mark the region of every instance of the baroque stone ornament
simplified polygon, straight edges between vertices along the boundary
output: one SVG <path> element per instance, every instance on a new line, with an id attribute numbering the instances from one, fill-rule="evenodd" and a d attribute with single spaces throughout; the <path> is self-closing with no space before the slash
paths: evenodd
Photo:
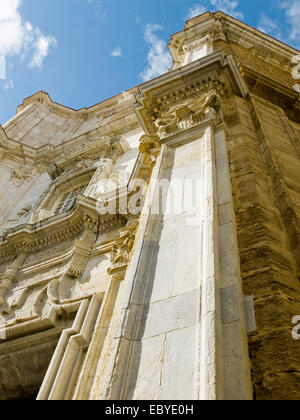
<path id="1" fill-rule="evenodd" d="M 178 106 L 174 106 L 166 113 L 162 113 L 160 117 L 155 121 L 155 125 L 158 129 L 159 138 L 164 138 L 173 134 L 181 130 L 187 129 L 204 121 L 214 116 L 220 109 L 222 100 L 220 95 L 216 91 L 212 89 L 204 96 L 188 105 Z"/>
<path id="2" fill-rule="evenodd" d="M 160 140 L 158 136 L 145 135 L 141 137 L 139 151 L 145 156 L 149 163 L 148 163 L 151 168 L 155 165 L 156 160 L 160 152 L 161 147 L 160 143 L 159 139 Z"/>
<path id="3" fill-rule="evenodd" d="M 0 277 L 0 306 L 4 305 L 6 295 L 10 289 L 14 281 L 18 271 L 26 259 L 27 257 L 27 253 L 23 251 L 16 259 L 10 267 L 6 269 L 5 273 Z"/>
<path id="4" fill-rule="evenodd" d="M 19 186 L 23 184 L 32 180 L 34 176 L 33 172 L 31 168 L 21 167 L 15 169 L 11 177 L 11 181 L 14 185 Z"/>
<path id="5" fill-rule="evenodd" d="M 156 135 L 143 135 L 140 140 L 139 150 L 142 155 L 142 159 L 139 172 L 137 177 L 143 179 L 149 182 L 151 174 L 156 162 L 161 150 L 160 138 Z"/>
<path id="6" fill-rule="evenodd" d="M 130 261 L 130 258 L 135 239 L 136 232 L 137 226 L 137 221 L 133 219 L 126 228 L 121 229 L 119 238 L 115 242 L 113 246 L 110 254 L 110 258 L 111 266 L 108 270 L 108 273 L 111 275 L 115 274 L 121 271 L 126 270 L 127 266 Z"/>
<path id="7" fill-rule="evenodd" d="M 170 71 L 92 107 L 76 110 L 54 103 L 46 93 L 40 92 L 27 98 L 19 108 L 17 115 L 0 128 L 0 338 L 0 399 L 77 400 L 203 400 L 300 399 L 299 331 L 297 315 L 300 305 L 299 279 L 300 275 L 300 190 L 298 179 L 300 172 L 300 101 L 292 71 L 298 51 L 220 12 L 207 13 L 187 21 L 184 30 L 173 35 L 169 46 L 174 62 Z"/>

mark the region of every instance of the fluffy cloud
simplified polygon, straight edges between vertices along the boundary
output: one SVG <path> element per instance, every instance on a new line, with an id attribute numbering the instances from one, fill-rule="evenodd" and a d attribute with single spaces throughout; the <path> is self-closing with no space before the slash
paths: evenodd
<path id="1" fill-rule="evenodd" d="M 155 24 L 147 24 L 144 31 L 144 39 L 149 46 L 149 49 L 147 57 L 148 66 L 145 69 L 140 75 L 143 81 L 147 81 L 151 79 L 167 72 L 172 65 L 172 61 L 166 42 L 162 39 L 156 34 L 157 31 L 162 30 L 162 26 Z"/>
<path id="2" fill-rule="evenodd" d="M 208 11 L 208 9 L 204 6 L 200 4 L 195 4 L 189 11 L 188 15 L 186 16 L 186 20 L 191 19 Z"/>
<path id="3" fill-rule="evenodd" d="M 11 55 L 19 56 L 21 59 L 26 61 L 29 67 L 34 68 L 41 68 L 43 61 L 47 56 L 51 47 L 55 46 L 57 42 L 55 38 L 51 36 L 46 36 L 37 28 L 33 27 L 30 22 L 23 21 L 20 12 L 20 7 L 23 0 L 1 0 L 0 15 L 0 56 L 5 57 Z"/>
<path id="4" fill-rule="evenodd" d="M 186 19 L 190 19 L 203 13 L 209 10 L 214 11 L 223 11 L 223 12 L 239 19 L 243 19 L 244 17 L 242 13 L 237 10 L 239 5 L 238 1 L 234 0 L 204 0 L 200 3 L 195 4 L 190 10 Z"/>
<path id="5" fill-rule="evenodd" d="M 113 57 L 122 57 L 122 51 L 120 47 L 121 46 L 118 46 L 109 54 Z"/>
<path id="6" fill-rule="evenodd" d="M 12 79 L 7 79 L 9 80 L 6 80 L 3 86 L 4 91 L 5 90 L 12 89 L 14 87 L 14 83 Z"/>
<path id="7" fill-rule="evenodd" d="M 300 4 L 299 0 L 287 0 L 289 1 L 285 1 L 281 4 L 281 8 L 285 11 L 285 16 L 287 21 L 289 25 L 289 29 L 288 36 L 289 40 L 294 40 L 299 42 L 300 36 Z"/>

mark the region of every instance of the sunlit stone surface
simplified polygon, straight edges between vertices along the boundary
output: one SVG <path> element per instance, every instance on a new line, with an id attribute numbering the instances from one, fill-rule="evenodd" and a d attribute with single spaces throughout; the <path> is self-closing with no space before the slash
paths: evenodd
<path id="1" fill-rule="evenodd" d="M 76 111 L 54 103 L 46 93 L 40 92 L 24 100 L 15 117 L 0 129 L 0 399 L 66 399 L 203 400 L 300 399 L 300 345 L 292 334 L 292 318 L 300 314 L 300 223 L 300 103 L 292 73 L 297 51 L 222 13 L 205 14 L 186 22 L 185 30 L 172 36 L 169 47 L 174 62 L 170 72 L 90 108 Z"/>

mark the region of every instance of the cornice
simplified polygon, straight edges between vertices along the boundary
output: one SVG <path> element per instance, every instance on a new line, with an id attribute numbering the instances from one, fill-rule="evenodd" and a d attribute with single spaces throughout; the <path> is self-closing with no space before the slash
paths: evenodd
<path id="1" fill-rule="evenodd" d="M 183 104 L 188 101 L 195 100 L 212 91 L 214 91 L 221 99 L 229 95 L 234 94 L 245 98 L 249 92 L 232 55 L 224 55 L 224 52 L 218 51 L 181 68 L 171 71 L 164 75 L 144 84 L 139 87 L 140 92 L 137 96 L 137 104 L 135 107 L 136 112 L 146 133 L 153 134 L 157 132 L 156 122 L 162 114 L 168 113 L 171 108 L 177 105 Z"/>
<path id="2" fill-rule="evenodd" d="M 60 153 L 57 153 L 58 156 L 51 166 L 52 170 L 48 172 L 52 179 L 59 176 L 69 168 L 77 163 L 80 164 L 87 160 L 106 159 L 110 158 L 114 162 L 121 156 L 128 151 L 130 147 L 125 139 L 121 138 L 115 138 L 104 136 L 103 137 L 94 139 L 83 143 L 80 147 L 76 147 L 71 143 L 60 150 Z"/>
<path id="3" fill-rule="evenodd" d="M 219 48 L 219 44 L 215 43 L 222 40 L 226 44 L 236 44 L 242 46 L 252 54 L 259 57 L 275 66 L 290 72 L 292 65 L 292 58 L 300 53 L 297 49 L 293 48 L 262 32 L 222 12 L 211 13 L 211 11 L 187 21 L 184 30 L 172 35 L 169 45 L 169 49 L 174 61 L 174 66 L 179 66 L 182 60 L 180 58 L 184 53 L 186 46 L 196 41 L 207 39 L 210 44 L 213 44 L 213 48 Z"/>
<path id="4" fill-rule="evenodd" d="M 299 124 L 300 122 L 300 95 L 292 88 L 251 69 L 249 67 L 240 65 L 240 70 L 249 88 L 250 92 L 282 108 L 285 112 L 289 119 Z"/>
<path id="5" fill-rule="evenodd" d="M 223 21 L 227 29 L 237 33 L 243 33 L 244 38 L 262 45 L 267 46 L 281 54 L 286 55 L 290 55 L 292 56 L 299 53 L 298 50 L 284 43 L 269 35 L 264 33 L 253 27 L 223 12 L 219 11 L 217 12 L 207 12 L 194 18 L 187 20 L 184 30 L 176 33 L 171 36 L 170 43 L 186 38 L 190 38 L 196 34 L 201 34 L 209 31 L 215 23 L 217 21 Z"/>
<path id="6" fill-rule="evenodd" d="M 109 138 L 120 141 L 125 133 L 134 131 L 140 128 L 140 124 L 132 108 L 129 110 L 123 116 L 116 120 L 112 120 L 96 129 L 70 139 L 59 145 L 55 146 L 48 144 L 38 148 L 34 148 L 12 139 L 7 136 L 4 128 L 0 125 L 0 158 L 5 156 L 13 161 L 17 161 L 31 165 L 36 165 L 37 162 L 46 164 L 46 165 L 59 159 L 62 160 L 62 156 L 71 152 L 72 156 L 81 155 L 84 148 L 91 151 L 101 147 L 104 138 Z"/>
<path id="7" fill-rule="evenodd" d="M 85 107 L 77 110 L 55 102 L 51 98 L 47 92 L 40 91 L 23 100 L 22 104 L 17 107 L 17 116 L 32 104 L 44 104 L 51 112 L 58 113 L 68 118 L 82 119 L 85 120 L 94 116 L 102 113 L 106 114 L 110 112 L 114 114 L 123 110 L 124 108 L 129 106 L 134 100 L 134 95 L 136 92 L 137 88 L 133 88 L 125 92 L 124 92 L 98 103 L 90 107 Z"/>
<path id="8" fill-rule="evenodd" d="M 83 231 L 88 222 L 90 229 L 94 229 L 102 233 L 108 230 L 124 226 L 126 220 L 120 216 L 116 215 L 106 216 L 102 221 L 97 210 L 97 201 L 79 194 L 74 208 L 68 211 L 53 216 L 38 223 L 19 226 L 6 232 L 6 234 L 0 238 L 0 264 L 13 260 L 20 254 L 25 252 L 26 254 L 35 252 L 39 250 L 45 249 L 54 245 L 73 238 Z"/>

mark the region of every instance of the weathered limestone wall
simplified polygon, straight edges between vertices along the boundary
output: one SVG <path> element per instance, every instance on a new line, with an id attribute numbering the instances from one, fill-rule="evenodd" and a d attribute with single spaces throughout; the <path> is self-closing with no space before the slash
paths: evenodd
<path id="1" fill-rule="evenodd" d="M 51 181 L 49 176 L 47 173 L 41 174 L 33 174 L 26 179 L 14 179 L 14 174 L 13 170 L 7 170 L 8 176 L 3 180 L 2 185 L 0 211 L 1 216 L 0 221 L 3 227 L 0 229 L 0 233 L 6 230 L 23 224 L 27 222 L 35 207 L 44 193 L 48 190 Z"/>
<path id="2" fill-rule="evenodd" d="M 173 35 L 169 47 L 174 60 L 173 71 L 88 109 L 76 111 L 55 103 L 42 91 L 26 99 L 18 108 L 18 114 L 0 130 L 0 399 L 19 397 L 46 399 L 210 400 L 299 399 L 300 355 L 299 343 L 292 339 L 292 318 L 300 313 L 300 186 L 300 107 L 291 73 L 294 50 L 219 12 L 205 14 L 189 21 L 183 31 Z M 145 181 L 139 203 L 144 203 L 142 214 L 137 217 L 120 208 L 133 192 L 126 189 L 141 180 Z M 56 213 L 57 206 L 65 195 L 83 185 L 88 186 L 69 210 Z M 107 200 L 107 207 L 118 196 L 117 214 L 99 215 L 98 198 Z"/>
<path id="3" fill-rule="evenodd" d="M 299 213 L 300 193 L 298 180 L 300 175 L 299 139 L 294 130 L 296 125 L 289 121 L 282 110 L 274 105 L 252 95 L 248 100 L 234 98 L 226 104 L 230 169 L 237 224 L 239 247 L 244 294 L 254 296 L 257 327 L 257 331 L 249 336 L 253 380 L 256 399 L 300 399 L 299 382 L 300 369 L 299 360 L 300 350 L 298 342 L 294 341 L 291 334 L 292 327 L 291 322 L 292 318 L 300 313 L 299 264 Z"/>
<path id="4" fill-rule="evenodd" d="M 140 220 L 131 262 L 123 282 L 113 280 L 106 298 L 106 310 L 102 311 L 97 322 L 97 329 L 74 397 L 81 399 L 151 399 L 155 400 L 208 399 L 252 399 L 245 316 L 238 257 L 235 224 L 224 130 L 222 126 L 215 130 L 211 127 L 198 128 L 172 136 L 167 140 L 153 173 L 143 213 Z M 164 191 L 162 209 L 162 215 L 156 214 L 158 200 L 152 197 L 159 183 Z M 192 190 L 197 187 L 197 203 L 192 198 Z M 180 204 L 174 215 L 174 203 Z M 182 208 L 183 200 L 187 206 Z M 199 181 L 192 186 L 191 182 Z"/>

